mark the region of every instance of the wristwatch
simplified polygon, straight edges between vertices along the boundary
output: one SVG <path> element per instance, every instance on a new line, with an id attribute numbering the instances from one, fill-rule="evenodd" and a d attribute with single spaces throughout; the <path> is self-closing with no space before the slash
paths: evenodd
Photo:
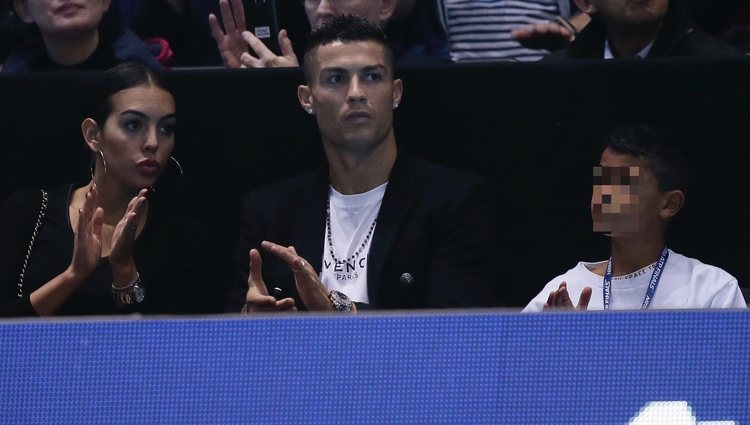
<path id="1" fill-rule="evenodd" d="M 352 311 L 353 302 L 347 295 L 341 292 L 335 290 L 329 291 L 328 297 L 331 302 L 334 311 L 347 313 Z"/>
<path id="2" fill-rule="evenodd" d="M 111 290 L 115 303 L 119 306 L 129 305 L 141 303 L 145 298 L 145 288 L 141 284 L 140 276 L 137 274 L 136 278 L 130 283 L 124 287 L 116 287 L 113 282 Z"/>

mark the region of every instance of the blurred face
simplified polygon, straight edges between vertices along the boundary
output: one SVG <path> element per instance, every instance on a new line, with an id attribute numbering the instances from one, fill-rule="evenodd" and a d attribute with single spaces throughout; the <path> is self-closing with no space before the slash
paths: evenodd
<path id="1" fill-rule="evenodd" d="M 385 49 L 375 41 L 345 43 L 336 42 L 318 47 L 314 56 L 315 60 L 310 69 L 311 80 L 306 93 L 299 96 L 302 103 L 308 102 L 314 111 L 324 143 L 343 150 L 366 152 L 389 138 L 393 139 L 392 123 L 394 104 L 401 100 L 402 84 L 400 80 L 393 80 L 392 70 L 387 63 Z"/>
<path id="2" fill-rule="evenodd" d="M 44 36 L 76 36 L 96 29 L 109 6 L 111 0 L 16 0 L 16 10 L 21 18 L 28 23 L 35 23 Z"/>
<path id="3" fill-rule="evenodd" d="M 175 114 L 175 103 L 171 94 L 164 89 L 149 85 L 123 90 L 112 96 L 112 111 L 101 129 L 101 139 L 98 144 L 106 161 L 107 179 L 113 179 L 129 190 L 137 190 L 151 186 L 156 182 L 161 170 L 165 167 L 174 146 L 174 137 L 176 121 Z"/>
<path id="4" fill-rule="evenodd" d="M 590 0 L 596 8 L 601 16 L 607 21 L 613 22 L 622 25 L 645 25 L 657 23 L 661 21 L 667 12 L 669 0 Z"/>
<path id="5" fill-rule="evenodd" d="M 374 23 L 382 25 L 391 16 L 393 0 L 304 0 L 304 6 L 310 24 L 313 29 L 320 27 L 325 22 L 333 17 L 348 14 L 364 18 Z"/>
<path id="6" fill-rule="evenodd" d="M 602 154 L 599 167 L 594 167 L 594 181 L 591 205 L 594 232 L 606 232 L 612 236 L 623 236 L 645 232 L 656 232 L 661 222 L 659 212 L 663 204 L 663 197 L 659 190 L 656 178 L 647 166 L 645 158 L 636 158 L 630 155 L 617 153 L 607 148 Z"/>

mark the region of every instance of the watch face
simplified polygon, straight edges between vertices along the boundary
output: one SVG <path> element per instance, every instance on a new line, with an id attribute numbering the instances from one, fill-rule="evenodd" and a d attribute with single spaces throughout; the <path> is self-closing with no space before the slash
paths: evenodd
<path id="1" fill-rule="evenodd" d="M 144 300 L 145 296 L 145 289 L 141 286 L 136 284 L 133 288 L 133 293 L 134 299 L 136 303 L 140 303 Z"/>
<path id="2" fill-rule="evenodd" d="M 331 291 L 331 297 L 336 301 L 342 304 L 349 304 L 352 302 L 351 301 L 346 294 L 333 290 L 335 291 Z"/>
<path id="3" fill-rule="evenodd" d="M 344 311 L 351 311 L 352 307 L 352 302 L 346 294 L 333 290 L 335 291 L 331 291 L 329 296 L 335 310 Z"/>

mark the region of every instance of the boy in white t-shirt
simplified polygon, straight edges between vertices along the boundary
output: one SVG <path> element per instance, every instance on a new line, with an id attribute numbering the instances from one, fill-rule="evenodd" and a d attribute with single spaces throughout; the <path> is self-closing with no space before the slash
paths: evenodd
<path id="1" fill-rule="evenodd" d="M 611 135 L 601 157 L 599 166 L 594 167 L 594 182 L 591 206 L 594 231 L 603 232 L 611 237 L 611 256 L 609 260 L 591 263 L 581 262 L 564 274 L 552 280 L 525 308 L 524 313 L 553 309 L 605 310 L 612 309 L 622 310 L 648 308 L 669 309 L 712 308 L 745 308 L 746 305 L 736 279 L 722 269 L 702 263 L 669 250 L 665 245 L 665 231 L 668 223 L 683 207 L 685 199 L 686 162 L 678 151 L 667 144 L 665 134 L 643 126 L 620 129 Z M 578 300 L 574 307 L 573 300 Z"/>

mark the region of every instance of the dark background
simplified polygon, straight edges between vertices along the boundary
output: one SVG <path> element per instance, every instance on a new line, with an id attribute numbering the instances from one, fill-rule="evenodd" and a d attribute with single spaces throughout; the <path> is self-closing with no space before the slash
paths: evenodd
<path id="1" fill-rule="evenodd" d="M 399 69 L 405 88 L 404 98 L 394 120 L 399 146 L 419 156 L 486 176 L 494 183 L 498 204 L 500 263 L 505 270 L 498 288 L 506 306 L 524 306 L 547 282 L 582 260 L 602 260 L 608 256 L 608 239 L 592 233 L 589 209 L 593 165 L 598 163 L 602 137 L 616 126 L 638 122 L 670 128 L 682 139 L 697 177 L 680 218 L 673 223 L 667 244 L 676 251 L 723 268 L 738 278 L 742 287 L 750 276 L 743 266 L 748 259 L 746 219 L 748 158 L 750 61 L 742 58 L 724 61 L 667 61 L 452 65 Z M 178 108 L 178 141 L 174 153 L 186 171 L 178 187 L 166 183 L 161 191 L 173 194 L 186 212 L 215 231 L 217 250 L 230 254 L 237 240 L 241 194 L 259 186 L 316 167 L 323 158 L 315 123 L 298 105 L 295 87 L 303 80 L 300 70 L 260 70 L 176 70 L 167 76 L 175 90 Z M 89 155 L 80 133 L 80 123 L 86 114 L 91 74 L 58 73 L 21 76 L 0 75 L 0 144 L 3 154 L 0 170 L 0 200 L 20 188 L 49 187 L 87 178 Z"/>

